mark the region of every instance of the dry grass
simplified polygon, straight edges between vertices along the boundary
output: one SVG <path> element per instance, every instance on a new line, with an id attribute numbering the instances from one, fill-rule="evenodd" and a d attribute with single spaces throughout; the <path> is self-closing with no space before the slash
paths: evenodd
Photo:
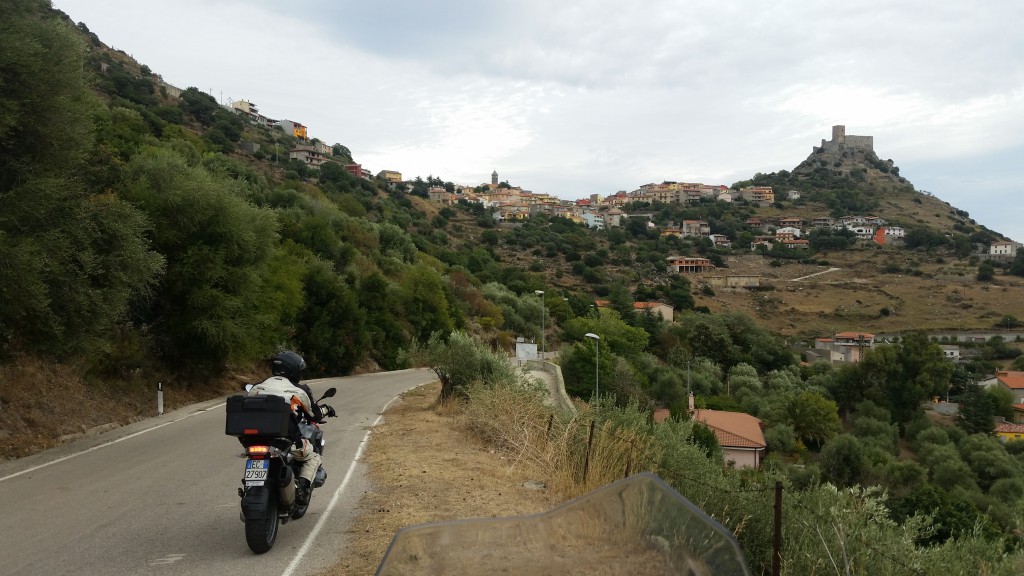
<path id="1" fill-rule="evenodd" d="M 544 475 L 525 459 L 519 459 L 482 441 L 470 432 L 461 408 L 456 404 L 438 407 L 435 401 L 439 393 L 439 383 L 411 390 L 386 413 L 383 421 L 374 430 L 363 460 L 370 466 L 369 477 L 372 487 L 360 505 L 360 514 L 349 531 L 350 541 L 345 557 L 326 575 L 369 575 L 374 573 L 395 533 L 402 527 L 432 522 L 468 518 L 518 516 L 538 513 L 556 506 L 560 499 L 550 490 L 534 490 L 523 486 L 528 481 L 545 481 Z"/>
<path id="2" fill-rule="evenodd" d="M 64 441 L 85 435 L 99 427 L 123 425 L 156 415 L 157 382 L 125 381 L 87 382 L 81 376 L 81 370 L 78 366 L 51 363 L 28 357 L 17 357 L 0 366 L 0 459 L 18 458 L 56 446 Z M 237 383 L 246 379 L 253 382 L 256 373 L 245 372 L 227 376 L 220 381 L 199 388 L 167 383 L 164 388 L 164 406 L 166 411 L 213 398 L 237 388 Z"/>
<path id="3" fill-rule="evenodd" d="M 565 421 L 553 416 L 531 396 L 510 388 L 477 388 L 468 403 L 435 404 L 440 385 L 435 384 L 410 391 L 386 413 L 383 422 L 375 429 L 363 460 L 370 466 L 369 478 L 372 486 L 360 507 L 360 514 L 351 529 L 347 555 L 327 575 L 373 574 L 396 531 L 407 526 L 454 519 L 520 516 L 548 511 L 559 504 L 623 477 L 629 462 L 633 473 L 640 467 L 636 461 L 651 461 L 651 446 L 626 433 L 596 428 L 594 447 L 588 463 L 587 481 L 582 481 L 590 418 L 585 406 L 579 416 Z M 528 481 L 543 482 L 545 490 L 530 489 L 524 486 Z"/>
<path id="4" fill-rule="evenodd" d="M 915 253 L 866 250 L 832 253 L 818 257 L 841 269 L 798 282 L 793 279 L 828 268 L 784 262 L 781 267 L 770 267 L 770 260 L 755 256 L 728 258 L 729 268 L 717 272 L 728 274 L 761 274 L 764 282 L 774 289 L 758 292 L 717 290 L 713 297 L 696 295 L 698 305 L 705 305 L 714 311 L 737 310 L 745 312 L 771 331 L 787 336 L 815 337 L 850 330 L 878 333 L 895 333 L 914 329 L 941 331 L 994 330 L 994 325 L 1005 313 L 1024 319 L 1024 279 L 1011 276 L 997 276 L 993 282 L 980 282 L 975 279 L 976 268 L 957 261 L 937 262 Z M 881 269 L 890 258 L 897 266 L 919 270 L 922 275 L 882 273 Z M 881 313 L 883 308 L 892 310 L 893 314 L 886 316 Z"/>

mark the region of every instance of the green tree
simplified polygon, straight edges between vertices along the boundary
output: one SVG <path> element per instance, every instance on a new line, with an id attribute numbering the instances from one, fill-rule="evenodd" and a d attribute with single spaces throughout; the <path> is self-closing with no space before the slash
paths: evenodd
<path id="1" fill-rule="evenodd" d="M 376 272 L 360 281 L 359 298 L 360 307 L 366 312 L 366 328 L 369 339 L 369 354 L 383 369 L 397 369 L 406 367 L 402 351 L 408 342 L 406 337 L 392 312 L 397 307 L 390 285 L 384 276 Z"/>
<path id="2" fill-rule="evenodd" d="M 915 514 L 927 514 L 931 518 L 933 530 L 919 535 L 918 544 L 933 545 L 942 543 L 971 531 L 981 518 L 979 511 L 969 502 L 944 492 L 931 483 L 921 483 L 905 497 L 894 499 L 890 505 L 892 517 L 902 523 Z"/>
<path id="3" fill-rule="evenodd" d="M 904 423 L 910 421 L 922 402 L 947 390 L 954 366 L 947 360 L 938 344 L 931 342 L 925 334 L 920 332 L 912 332 L 905 335 L 897 345 L 880 345 L 866 352 L 862 361 L 854 366 L 840 370 L 830 391 L 843 407 L 848 409 L 865 398 L 890 411 L 895 422 Z"/>
<path id="4" fill-rule="evenodd" d="M 847 434 L 841 434 L 825 444 L 821 451 L 819 464 L 823 473 L 828 480 L 841 487 L 857 484 L 870 467 L 863 444 L 854 436 Z"/>
<path id="5" fill-rule="evenodd" d="M 560 351 L 560 364 L 567 393 L 580 398 L 591 399 L 595 393 L 595 387 L 599 386 L 603 395 L 614 389 L 615 383 L 610 377 L 614 374 L 617 363 L 615 355 L 604 345 L 599 346 L 600 359 L 595 359 L 595 351 L 598 347 L 589 339 L 584 342 L 580 342 L 565 346 Z"/>
<path id="6" fill-rule="evenodd" d="M 574 318 L 567 321 L 564 326 L 563 341 L 580 341 L 584 339 L 586 333 L 594 333 L 601 337 L 601 348 L 627 358 L 631 358 L 643 353 L 647 346 L 649 337 L 648 333 L 641 329 L 627 325 L 614 310 L 602 309 L 599 314 Z"/>
<path id="7" fill-rule="evenodd" d="M 305 306 L 298 316 L 295 337 L 313 373 L 324 375 L 347 375 L 364 357 L 368 341 L 363 311 L 359 308 L 355 292 L 325 263 L 313 263 L 304 280 L 304 294 Z"/>
<path id="8" fill-rule="evenodd" d="M 27 0 L 0 2 L 0 112 L 0 200 L 4 208 L 0 216 L 0 267 L 4 279 L 0 299 L 0 347 L 64 355 L 105 349 L 116 324 L 124 319 L 129 304 L 147 293 L 156 279 L 163 262 L 144 239 L 145 219 L 139 212 L 109 193 L 96 194 L 86 186 L 93 173 L 89 160 L 95 153 L 93 119 L 104 113 L 85 80 L 84 47 L 75 31 L 52 11 L 48 2 Z"/>
<path id="9" fill-rule="evenodd" d="M 990 281 L 994 278 L 995 270 L 992 261 L 988 260 L 984 260 L 979 264 L 976 279 L 979 281 Z"/>
<path id="10" fill-rule="evenodd" d="M 441 383 L 440 400 L 445 401 L 455 398 L 466 398 L 471 386 L 475 384 L 494 386 L 501 384 L 525 384 L 516 368 L 512 365 L 507 357 L 492 350 L 477 338 L 462 331 L 454 331 L 449 334 L 447 340 L 441 332 L 435 332 L 425 341 L 415 341 L 411 347 L 410 355 L 415 365 L 426 367 L 434 371 Z"/>
<path id="11" fill-rule="evenodd" d="M 421 263 L 408 268 L 400 282 L 400 298 L 404 312 L 405 321 L 410 325 L 412 335 L 423 341 L 429 340 L 433 332 L 440 332 L 445 335 L 453 330 L 454 324 L 449 311 L 444 282 L 440 274 L 428 265 Z"/>
<path id="12" fill-rule="evenodd" d="M 277 241 L 277 224 L 273 212 L 248 204 L 244 185 L 240 182 L 212 175 L 201 167 L 188 165 L 183 157 L 169 150 L 153 149 L 135 157 L 127 169 L 123 195 L 145 213 L 152 223 L 152 244 L 167 260 L 167 270 L 163 281 L 156 292 L 148 321 L 155 324 L 154 333 L 159 335 L 162 356 L 168 361 L 204 374 L 217 373 L 228 359 L 252 358 L 267 349 L 266 334 L 276 319 L 266 311 L 253 306 L 266 289 L 267 267 Z"/>
<path id="13" fill-rule="evenodd" d="M 784 422 L 792 427 L 799 438 L 809 445 L 821 446 L 834 437 L 840 430 L 840 421 L 835 402 L 827 399 L 817 392 L 807 390 L 793 395 L 785 402 L 783 410 Z"/>
<path id="14" fill-rule="evenodd" d="M 183 111 L 189 114 L 199 122 L 205 126 L 210 126 L 214 124 L 217 112 L 219 107 L 215 99 L 211 96 L 202 92 L 194 87 L 189 87 L 181 93 L 180 105 Z"/>
<path id="15" fill-rule="evenodd" d="M 994 407 L 990 398 L 981 386 L 974 384 L 968 384 L 961 395 L 960 407 L 956 421 L 957 426 L 969 434 L 992 434 L 994 430 L 993 418 L 994 414 Z"/>

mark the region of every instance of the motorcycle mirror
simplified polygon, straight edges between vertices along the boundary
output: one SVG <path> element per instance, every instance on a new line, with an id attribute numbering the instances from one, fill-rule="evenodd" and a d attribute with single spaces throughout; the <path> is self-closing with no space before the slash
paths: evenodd
<path id="1" fill-rule="evenodd" d="M 336 393 L 336 388 L 332 387 L 325 391 L 321 399 L 326 398 L 333 397 Z"/>

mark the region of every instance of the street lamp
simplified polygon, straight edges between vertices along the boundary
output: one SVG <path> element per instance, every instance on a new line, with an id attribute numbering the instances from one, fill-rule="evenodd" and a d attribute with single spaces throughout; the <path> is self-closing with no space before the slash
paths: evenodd
<path id="1" fill-rule="evenodd" d="M 535 290 L 535 293 L 541 297 L 542 301 L 542 321 L 541 344 L 541 359 L 544 359 L 545 346 L 544 345 L 544 335 L 545 329 L 544 325 L 545 309 L 545 299 L 544 294 L 546 293 L 542 290 Z"/>
<path id="2" fill-rule="evenodd" d="M 586 333 L 585 337 L 593 339 L 595 342 L 595 397 L 599 399 L 599 342 L 600 338 L 597 334 L 591 333 Z"/>

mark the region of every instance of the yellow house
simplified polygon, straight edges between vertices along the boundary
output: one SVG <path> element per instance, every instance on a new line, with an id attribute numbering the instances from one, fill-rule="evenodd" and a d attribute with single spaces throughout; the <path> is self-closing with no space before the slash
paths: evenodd
<path id="1" fill-rule="evenodd" d="M 397 183 L 402 181 L 402 176 L 400 172 L 389 170 L 382 170 L 377 174 L 377 178 L 382 179 L 388 182 L 393 183 Z"/>
<path id="2" fill-rule="evenodd" d="M 995 429 L 995 433 L 1000 440 L 1004 442 L 1011 441 L 1020 441 L 1024 440 L 1024 424 L 1017 424 L 1005 422 L 997 425 Z"/>

